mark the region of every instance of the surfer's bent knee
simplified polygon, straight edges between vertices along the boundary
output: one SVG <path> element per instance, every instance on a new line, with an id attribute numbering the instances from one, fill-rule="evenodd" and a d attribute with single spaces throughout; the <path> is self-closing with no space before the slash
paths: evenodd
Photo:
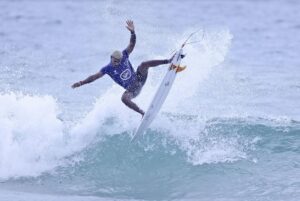
<path id="1" fill-rule="evenodd" d="M 143 75 L 146 75 L 148 71 L 149 67 L 148 66 L 145 62 L 143 62 L 138 66 L 137 71 L 139 72 Z"/>
<path id="2" fill-rule="evenodd" d="M 132 97 L 131 92 L 126 91 L 122 96 L 121 98 L 122 102 L 126 105 L 131 102 Z"/>

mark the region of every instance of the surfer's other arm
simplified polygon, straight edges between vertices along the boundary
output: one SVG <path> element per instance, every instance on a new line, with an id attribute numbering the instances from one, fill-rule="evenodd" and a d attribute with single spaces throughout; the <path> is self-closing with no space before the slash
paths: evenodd
<path id="1" fill-rule="evenodd" d="M 90 83 L 100 78 L 104 75 L 100 70 L 99 72 L 98 72 L 95 74 L 90 76 L 84 80 L 77 82 L 72 85 L 72 88 L 76 88 L 82 86 L 82 85 Z"/>
<path id="2" fill-rule="evenodd" d="M 128 20 L 126 21 L 127 25 L 126 27 L 131 33 L 130 42 L 127 48 L 126 49 L 127 53 L 130 54 L 133 50 L 135 46 L 136 42 L 136 37 L 134 24 L 132 20 Z"/>

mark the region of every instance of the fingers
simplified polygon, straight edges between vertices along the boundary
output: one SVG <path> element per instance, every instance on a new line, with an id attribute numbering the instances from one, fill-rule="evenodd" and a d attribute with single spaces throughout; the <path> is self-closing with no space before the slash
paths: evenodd
<path id="1" fill-rule="evenodd" d="M 127 20 L 126 22 L 128 26 L 133 26 L 133 21 L 131 20 Z"/>
<path id="2" fill-rule="evenodd" d="M 131 31 L 135 30 L 134 29 L 134 24 L 132 20 L 127 20 L 126 23 L 127 24 L 126 28 Z"/>

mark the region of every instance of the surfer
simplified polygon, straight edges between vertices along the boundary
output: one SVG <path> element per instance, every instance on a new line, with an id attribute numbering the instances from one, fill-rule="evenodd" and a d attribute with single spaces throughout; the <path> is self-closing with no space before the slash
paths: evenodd
<path id="1" fill-rule="evenodd" d="M 145 112 L 137 106 L 132 100 L 134 98 L 138 96 L 142 89 L 147 79 L 148 72 L 148 68 L 170 63 L 172 59 L 158 60 L 153 60 L 145 61 L 140 64 L 135 72 L 129 60 L 129 56 L 132 52 L 135 46 L 136 42 L 136 37 L 134 24 L 132 20 L 126 20 L 126 28 L 131 32 L 130 42 L 127 48 L 121 52 L 118 50 L 114 51 L 111 55 L 110 62 L 105 66 L 98 72 L 88 77 L 84 80 L 77 82 L 72 85 L 72 88 L 76 88 L 81 86 L 92 82 L 102 77 L 103 75 L 108 74 L 114 81 L 125 89 L 121 99 L 124 104 L 133 110 L 139 113 L 143 116 Z"/>

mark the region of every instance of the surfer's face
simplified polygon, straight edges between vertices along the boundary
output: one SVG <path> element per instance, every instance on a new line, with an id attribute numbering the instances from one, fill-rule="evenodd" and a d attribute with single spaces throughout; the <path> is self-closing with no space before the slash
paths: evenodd
<path id="1" fill-rule="evenodd" d="M 116 67 L 117 66 L 120 64 L 121 60 L 113 57 L 111 55 L 111 63 L 114 64 L 112 65 Z"/>

